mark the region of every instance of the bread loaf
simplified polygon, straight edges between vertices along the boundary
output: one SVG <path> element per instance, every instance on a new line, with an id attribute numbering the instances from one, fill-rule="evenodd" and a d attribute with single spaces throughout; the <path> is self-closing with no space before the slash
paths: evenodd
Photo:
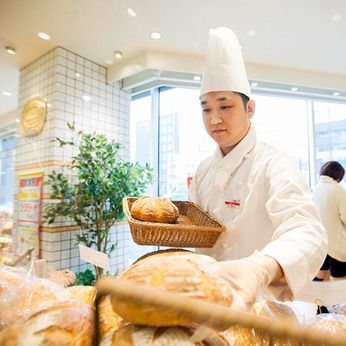
<path id="1" fill-rule="evenodd" d="M 261 316 L 266 317 L 277 320 L 286 320 L 289 322 L 293 322 L 298 323 L 297 317 L 296 317 L 295 313 L 291 307 L 284 303 L 277 301 L 272 301 L 266 300 L 261 303 L 255 303 L 254 308 L 257 314 Z M 298 346 L 300 345 L 298 341 L 291 339 L 282 338 L 276 337 L 270 337 L 271 345 L 280 346 Z"/>
<path id="2" fill-rule="evenodd" d="M 229 282 L 215 273 L 213 267 L 216 262 L 212 257 L 191 252 L 177 250 L 168 252 L 162 251 L 142 259 L 133 264 L 129 269 L 120 276 L 120 280 L 127 280 L 145 286 L 153 287 L 163 291 L 180 294 L 182 296 L 206 301 L 228 307 L 232 302 L 232 289 Z M 120 300 L 113 298 L 112 302 L 114 310 L 126 321 L 136 324 L 143 324 L 153 326 L 171 326 L 182 325 L 191 322 L 190 320 L 182 317 L 174 311 L 160 311 L 150 306 L 140 305 L 137 303 L 125 303 Z"/>
<path id="3" fill-rule="evenodd" d="M 30 278 L 26 277 L 19 272 L 6 270 L 7 271 L 0 271 L 0 320 L 8 324 L 20 322 L 29 314 L 33 311 L 39 309 L 48 305 L 48 304 L 69 299 L 69 294 L 65 289 L 51 281 L 46 279 Z"/>
<path id="4" fill-rule="evenodd" d="M 93 306 L 97 294 L 97 290 L 95 287 L 89 286 L 71 286 L 73 287 L 68 287 L 67 290 L 70 296 L 70 299 L 73 300 L 85 303 L 91 306 Z"/>
<path id="5" fill-rule="evenodd" d="M 106 335 L 113 334 L 114 331 L 118 330 L 121 324 L 122 320 L 120 316 L 115 313 L 112 307 L 110 296 L 104 296 L 100 298 L 99 309 L 99 327 L 101 339 L 102 341 Z"/>
<path id="6" fill-rule="evenodd" d="M 132 204 L 131 209 L 131 213 L 132 217 L 142 221 L 152 222 L 169 223 L 175 223 L 178 217 L 179 213 L 178 209 L 169 199 L 161 197 L 157 198 L 145 196 L 138 199 Z"/>
<path id="7" fill-rule="evenodd" d="M 194 343 L 190 338 L 190 333 L 185 329 L 177 327 L 164 328 L 164 327 L 159 328 L 152 327 L 136 326 L 131 324 L 127 324 L 114 333 L 109 343 L 104 346 L 165 346 L 174 345 L 185 346 L 206 345 L 203 343 Z"/>
<path id="8" fill-rule="evenodd" d="M 89 306 L 83 303 L 73 302 L 60 302 L 52 305 L 33 314 L 21 325 L 15 325 L 6 328 L 0 332 L 0 345 L 4 346 L 21 345 L 58 346 L 87 346 L 92 345 L 93 329 L 93 309 Z"/>

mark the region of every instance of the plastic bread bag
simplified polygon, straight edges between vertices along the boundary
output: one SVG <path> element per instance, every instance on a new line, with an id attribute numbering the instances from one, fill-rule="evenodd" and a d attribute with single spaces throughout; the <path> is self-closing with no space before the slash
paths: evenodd
<path id="1" fill-rule="evenodd" d="M 70 299 L 70 295 L 68 291 L 52 281 L 35 277 L 32 273 L 23 269 L 1 266 L 0 269 L 0 321 L 10 324 L 22 321 L 29 314 L 34 311 L 57 301 L 65 301 Z"/>
<path id="2" fill-rule="evenodd" d="M 344 336 L 346 341 L 346 319 L 344 315 L 329 313 L 323 313 L 316 316 L 315 321 L 310 326 L 318 331 L 328 333 L 332 335 L 336 335 L 336 334 Z M 304 343 L 303 346 L 314 346 L 308 343 Z"/>
<path id="3" fill-rule="evenodd" d="M 345 319 L 346 317 L 346 303 L 342 303 L 344 304 L 340 304 L 329 306 L 328 305 L 328 310 L 332 313 L 343 315 L 345 315 Z"/>

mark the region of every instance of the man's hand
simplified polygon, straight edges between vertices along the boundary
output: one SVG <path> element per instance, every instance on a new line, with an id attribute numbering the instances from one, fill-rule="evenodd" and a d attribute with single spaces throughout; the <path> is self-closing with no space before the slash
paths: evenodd
<path id="1" fill-rule="evenodd" d="M 260 289 L 267 286 L 274 281 L 283 277 L 283 273 L 279 264 L 271 257 L 262 255 L 258 253 L 254 253 L 253 255 L 237 260 L 230 260 L 217 263 L 220 271 L 220 275 L 229 280 L 235 290 L 234 299 L 232 306 L 232 308 L 243 310 L 249 310 L 255 301 Z"/>

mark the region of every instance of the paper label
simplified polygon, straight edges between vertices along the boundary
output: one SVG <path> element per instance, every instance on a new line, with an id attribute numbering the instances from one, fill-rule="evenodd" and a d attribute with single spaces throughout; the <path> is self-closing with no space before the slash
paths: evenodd
<path id="1" fill-rule="evenodd" d="M 98 267 L 102 268 L 106 270 L 110 270 L 109 258 L 108 258 L 107 254 L 98 251 L 82 245 L 79 245 L 79 249 L 80 257 L 81 259 Z"/>

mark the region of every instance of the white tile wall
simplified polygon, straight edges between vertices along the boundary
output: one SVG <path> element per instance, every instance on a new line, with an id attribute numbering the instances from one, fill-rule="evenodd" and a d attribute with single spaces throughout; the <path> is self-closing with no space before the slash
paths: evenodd
<path id="1" fill-rule="evenodd" d="M 31 98 L 39 96 L 46 98 L 49 105 L 45 127 L 39 135 L 32 137 L 17 136 L 16 167 L 28 164 L 36 164 L 35 172 L 39 167 L 46 176 L 54 170 L 68 173 L 70 169 L 57 166 L 51 166 L 45 167 L 40 165 L 48 161 L 59 161 L 70 162 L 74 152 L 67 148 L 60 148 L 57 143 L 51 142 L 56 136 L 65 139 L 71 138 L 71 133 L 66 126 L 66 121 L 74 121 L 76 129 L 88 132 L 104 133 L 109 138 L 120 142 L 124 145 L 119 153 L 122 158 L 129 159 L 129 120 L 130 94 L 120 89 L 119 83 L 107 84 L 106 79 L 107 69 L 59 46 L 21 70 L 19 90 L 19 110 L 21 111 L 26 102 Z M 53 233 L 47 232 L 41 232 L 41 247 L 42 257 L 47 259 L 56 269 L 69 268 L 75 271 L 85 270 L 89 265 L 80 260 L 75 238 L 78 231 Z M 120 224 L 113 227 L 111 233 L 111 242 L 117 242 L 117 247 L 111 257 L 111 272 L 122 272 L 129 264 L 128 252 L 131 241 L 127 224 Z M 58 218 L 53 227 L 64 226 L 74 224 L 71 220 Z M 49 188 L 45 185 L 43 193 L 50 193 Z M 86 96 L 91 97 L 91 101 L 87 102 L 82 98 Z M 43 206 L 51 201 L 43 200 Z"/>

